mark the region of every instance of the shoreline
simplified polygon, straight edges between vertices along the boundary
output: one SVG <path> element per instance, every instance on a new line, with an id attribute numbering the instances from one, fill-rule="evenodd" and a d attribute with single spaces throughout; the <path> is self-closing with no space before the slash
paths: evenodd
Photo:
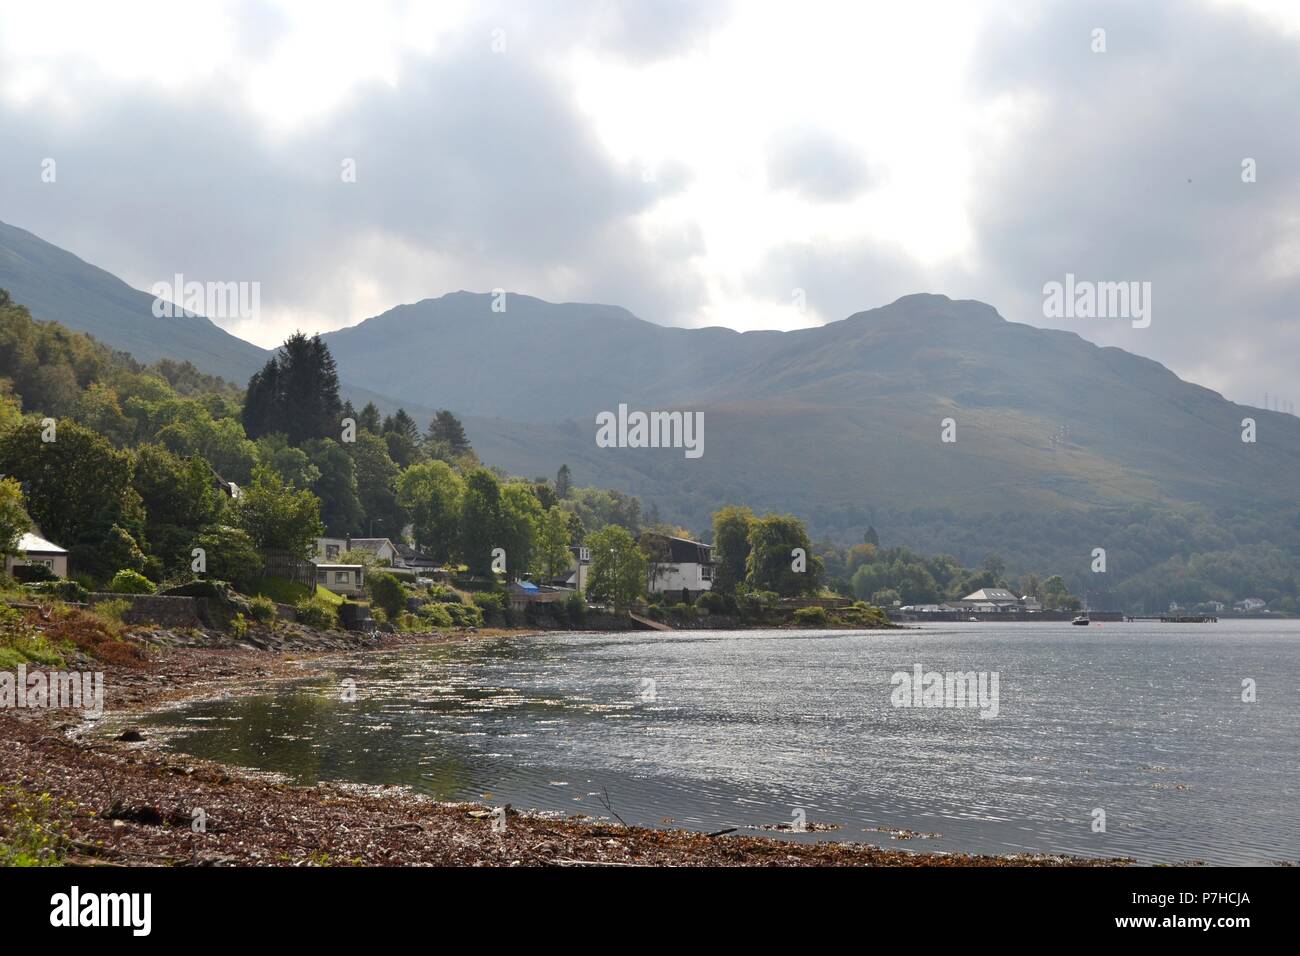
<path id="1" fill-rule="evenodd" d="M 293 786 L 274 775 L 171 753 L 155 738 L 129 726 L 131 716 L 225 694 L 245 692 L 253 682 L 308 678 L 324 672 L 337 654 L 507 636 L 520 639 L 546 636 L 548 632 L 516 629 L 387 635 L 375 640 L 345 632 L 311 632 L 300 628 L 283 649 L 258 649 L 268 635 L 245 644 L 218 633 L 173 644 L 172 632 L 143 628 L 133 635 L 149 649 L 142 666 L 92 663 L 105 673 L 106 698 L 103 716 L 96 721 L 67 710 L 0 711 L 0 806 L 49 794 L 49 827 L 66 863 L 76 865 L 301 865 L 700 866 L 1127 866 L 1134 860 L 1021 854 L 996 856 L 902 850 L 854 842 L 795 843 L 771 837 L 623 826 L 617 822 L 506 809 L 504 832 L 494 832 L 494 807 L 475 803 L 442 803 L 403 787 L 324 782 L 309 786 Z M 95 732 L 106 720 L 126 730 L 113 738 Z"/>

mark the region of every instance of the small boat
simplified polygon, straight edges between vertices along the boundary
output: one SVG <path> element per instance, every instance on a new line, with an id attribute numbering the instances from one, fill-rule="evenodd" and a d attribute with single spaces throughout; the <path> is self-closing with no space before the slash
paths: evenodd
<path id="1" fill-rule="evenodd" d="M 1091 624 L 1088 612 L 1085 612 L 1075 617 L 1071 622 L 1072 625 L 1086 626 Z"/>

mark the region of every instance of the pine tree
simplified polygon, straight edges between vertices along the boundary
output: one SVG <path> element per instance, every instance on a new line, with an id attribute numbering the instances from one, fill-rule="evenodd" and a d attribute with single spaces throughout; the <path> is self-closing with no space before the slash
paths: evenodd
<path id="1" fill-rule="evenodd" d="M 456 416 L 449 410 L 439 410 L 431 421 L 427 433 L 427 440 L 432 443 L 444 442 L 450 448 L 452 455 L 457 456 L 464 454 L 470 451 L 472 447 L 462 424 Z"/>
<path id="2" fill-rule="evenodd" d="M 571 473 L 568 464 L 562 464 L 557 473 L 555 485 L 555 492 L 558 498 L 562 500 L 570 497 L 572 489 Z"/>
<path id="3" fill-rule="evenodd" d="M 297 447 L 309 440 L 338 436 L 343 416 L 343 407 L 339 394 L 339 382 L 336 364 L 328 348 L 318 336 L 309 337 L 296 332 L 249 382 L 243 417 L 246 433 L 253 439 L 275 432 L 284 433 L 292 446 Z"/>

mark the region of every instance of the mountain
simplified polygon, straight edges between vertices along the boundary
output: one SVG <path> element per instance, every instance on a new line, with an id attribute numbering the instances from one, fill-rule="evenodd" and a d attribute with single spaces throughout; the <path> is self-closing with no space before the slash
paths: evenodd
<path id="1" fill-rule="evenodd" d="M 1008 321 L 989 305 L 922 293 L 815 328 L 786 332 L 664 328 L 614 306 L 550 302 L 511 293 L 501 312 L 493 295 L 459 292 L 396 308 L 325 337 L 338 363 L 344 393 L 358 406 L 373 400 L 385 414 L 402 405 L 422 423 L 439 407 L 456 411 L 485 462 L 528 477 L 552 474 L 567 462 L 576 482 L 635 493 L 667 519 L 701 530 L 716 507 L 729 502 L 800 514 L 815 534 L 856 541 L 871 523 L 886 541 L 977 563 L 987 551 L 1001 551 L 1013 570 L 1056 570 L 1096 586 L 1087 563 L 1093 547 L 1112 548 L 1112 579 L 1149 574 L 1173 582 L 1205 554 L 1220 562 L 1220 578 L 1242 577 L 1241 561 L 1261 563 L 1280 591 L 1293 594 L 1300 561 L 1300 418 L 1235 404 L 1145 358 L 1059 331 Z M 154 319 L 149 295 L 18 228 L 0 225 L 0 283 L 39 318 L 55 319 L 142 359 L 180 358 L 241 384 L 269 355 L 201 318 Z M 598 448 L 595 417 L 624 405 L 635 411 L 680 410 L 703 415 L 703 455 L 688 459 L 680 448 Z M 1258 441 L 1241 441 L 1243 418 L 1256 420 Z M 944 420 L 955 422 L 956 442 L 941 441 Z"/>
<path id="2" fill-rule="evenodd" d="M 121 279 L 22 229 L 0 222 L 0 288 L 8 289 L 14 301 L 25 304 L 34 318 L 57 322 L 72 329 L 88 333 L 109 347 L 127 352 L 146 364 L 164 358 L 190 361 L 203 372 L 217 375 L 241 386 L 269 358 L 270 352 L 229 334 L 201 315 L 159 319 L 152 314 L 154 296 L 127 286 Z"/>
<path id="3" fill-rule="evenodd" d="M 698 526 L 717 502 L 731 500 L 801 512 L 860 506 L 976 512 L 1071 510 L 1120 505 L 1254 504 L 1295 506 L 1300 449 L 1300 418 L 1234 404 L 1153 362 L 1116 348 L 1099 348 L 1075 334 L 1009 322 L 986 304 L 918 294 L 820 327 L 788 332 L 664 328 L 612 306 L 553 304 L 518 294 L 507 296 L 505 312 L 494 312 L 492 295 L 460 292 L 395 309 L 324 337 L 351 382 L 404 400 L 458 410 L 485 459 L 520 474 L 548 474 L 567 461 L 577 480 L 615 487 L 653 499 L 663 511 Z M 595 416 L 622 403 L 634 410 L 682 409 L 704 413 L 703 457 L 688 461 L 680 450 L 597 448 Z M 1259 442 L 1241 442 L 1241 420 L 1249 415 L 1259 421 Z M 941 442 L 941 422 L 950 417 L 956 424 L 956 442 Z"/>

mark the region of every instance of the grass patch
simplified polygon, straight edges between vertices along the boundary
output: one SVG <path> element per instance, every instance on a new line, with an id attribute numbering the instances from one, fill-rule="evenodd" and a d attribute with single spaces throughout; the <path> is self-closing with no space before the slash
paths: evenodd
<path id="1" fill-rule="evenodd" d="M 335 593 L 322 586 L 317 585 L 314 597 L 335 606 L 341 606 L 344 602 L 343 596 Z"/>
<path id="2" fill-rule="evenodd" d="M 312 596 L 312 590 L 308 586 L 284 578 L 274 577 L 269 577 L 260 580 L 252 591 L 252 595 L 266 597 L 277 603 L 293 605 L 299 601 Z"/>

